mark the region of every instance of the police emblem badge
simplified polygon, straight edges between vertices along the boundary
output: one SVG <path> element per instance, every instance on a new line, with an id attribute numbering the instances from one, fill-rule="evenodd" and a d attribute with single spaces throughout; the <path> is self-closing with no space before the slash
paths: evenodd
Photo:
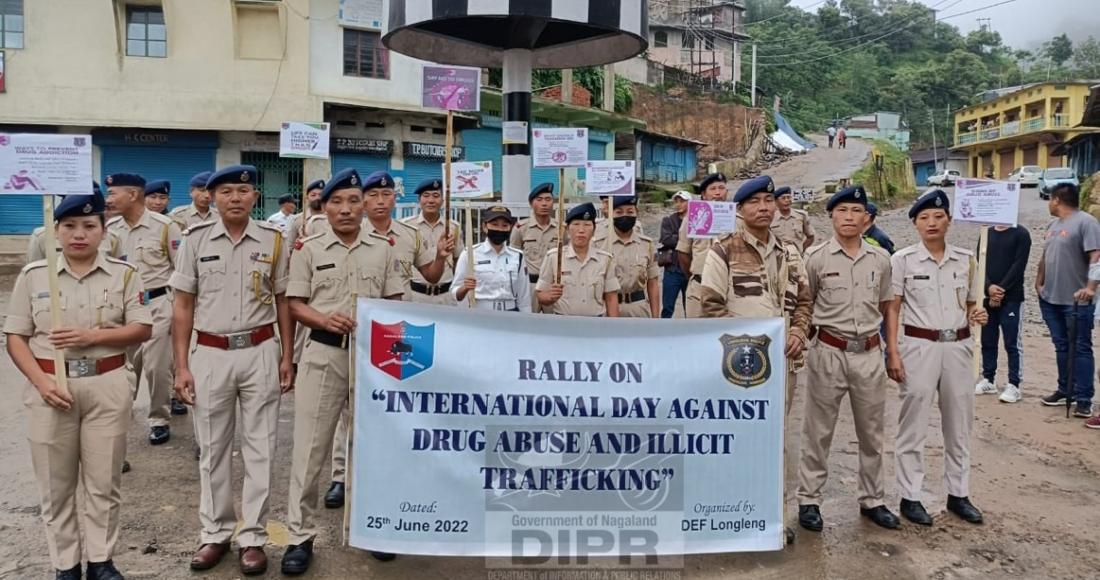
<path id="1" fill-rule="evenodd" d="M 723 334 L 719 339 L 724 348 L 722 363 L 723 374 L 730 383 L 745 388 L 749 388 L 763 385 L 771 377 L 772 367 L 768 351 L 772 339 L 765 335 L 756 336 Z"/>

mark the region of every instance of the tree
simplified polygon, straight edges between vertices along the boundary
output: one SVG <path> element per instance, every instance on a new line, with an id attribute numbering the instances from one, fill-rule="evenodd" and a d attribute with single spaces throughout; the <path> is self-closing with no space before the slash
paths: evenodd
<path id="1" fill-rule="evenodd" d="M 1078 43 L 1074 51 L 1073 60 L 1076 71 L 1076 76 L 1081 78 L 1094 79 L 1100 78 L 1100 42 L 1091 36 L 1086 40 Z"/>
<path id="2" fill-rule="evenodd" d="M 1047 56 L 1058 66 L 1061 66 L 1071 58 L 1074 54 L 1072 42 L 1065 33 L 1051 39 L 1047 52 Z"/>

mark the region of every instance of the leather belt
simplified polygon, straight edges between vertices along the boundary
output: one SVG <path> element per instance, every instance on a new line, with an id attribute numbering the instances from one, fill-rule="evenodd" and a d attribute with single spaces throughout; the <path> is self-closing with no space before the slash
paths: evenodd
<path id="1" fill-rule="evenodd" d="M 70 378 L 83 378 L 106 374 L 125 365 L 125 354 L 121 354 L 98 359 L 84 359 L 66 360 L 66 376 Z M 52 359 L 36 359 L 39 366 L 46 374 L 55 375 L 55 365 Z"/>
<path id="2" fill-rule="evenodd" d="M 914 337 L 936 342 L 954 342 L 964 340 L 971 337 L 971 330 L 967 327 L 959 329 L 939 330 L 927 329 L 908 325 L 904 325 L 904 332 L 906 336 Z"/>
<path id="3" fill-rule="evenodd" d="M 645 291 L 640 290 L 630 293 L 624 293 L 620 292 L 618 295 L 620 304 L 630 304 L 636 302 L 642 301 L 646 299 L 646 295 Z"/>
<path id="4" fill-rule="evenodd" d="M 701 284 L 701 275 L 692 275 L 691 278 L 691 280 Z"/>
<path id="5" fill-rule="evenodd" d="M 819 329 L 817 337 L 820 342 L 849 353 L 860 353 L 873 350 L 878 348 L 880 344 L 880 336 L 876 334 L 862 340 L 856 339 L 846 339 L 833 335 L 822 329 Z"/>
<path id="6" fill-rule="evenodd" d="M 168 287 L 162 287 L 144 291 L 145 301 L 147 303 L 154 299 L 158 298 L 167 294 L 168 292 Z"/>
<path id="7" fill-rule="evenodd" d="M 254 347 L 274 337 L 275 335 L 274 325 L 270 324 L 248 331 L 225 335 L 208 333 L 197 330 L 197 343 L 204 346 L 226 350 L 236 350 Z"/>
<path id="8" fill-rule="evenodd" d="M 540 276 L 539 274 L 529 274 L 529 280 L 531 284 L 537 284 L 538 280 L 539 280 Z"/>
<path id="9" fill-rule="evenodd" d="M 330 346 L 347 350 L 348 348 L 348 335 L 340 334 L 317 329 L 312 329 L 308 338 L 313 341 Z"/>
<path id="10" fill-rule="evenodd" d="M 437 296 L 445 294 L 450 290 L 451 286 L 450 282 L 444 284 L 432 285 L 427 285 L 412 281 L 410 284 L 411 289 L 417 293 L 429 296 Z"/>

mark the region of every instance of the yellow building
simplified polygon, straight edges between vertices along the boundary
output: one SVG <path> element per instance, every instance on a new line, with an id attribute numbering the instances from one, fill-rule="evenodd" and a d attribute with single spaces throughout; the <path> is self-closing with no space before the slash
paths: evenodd
<path id="1" fill-rule="evenodd" d="M 1091 88 L 1098 81 L 1072 81 L 1040 83 L 990 91 L 985 102 L 957 110 L 954 115 L 955 139 L 953 149 L 968 153 L 968 172 L 971 177 L 981 177 L 991 170 L 996 178 L 1005 178 L 1016 168 L 1026 165 L 1037 165 L 1044 168 L 1065 166 L 1065 158 L 1054 153 L 1057 146 L 1076 136 L 1082 129 L 1074 126 L 1081 119 Z"/>

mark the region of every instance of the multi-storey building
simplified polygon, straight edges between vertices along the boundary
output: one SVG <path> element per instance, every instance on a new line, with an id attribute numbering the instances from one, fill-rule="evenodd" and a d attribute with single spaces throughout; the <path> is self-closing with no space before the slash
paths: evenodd
<path id="1" fill-rule="evenodd" d="M 665 67 L 675 69 L 698 79 L 709 79 L 723 83 L 739 83 L 741 78 L 742 42 L 749 39 L 744 30 L 745 7 L 741 1 L 713 0 L 649 0 L 649 48 L 646 53 L 616 66 L 616 72 L 642 84 L 663 84 Z"/>

